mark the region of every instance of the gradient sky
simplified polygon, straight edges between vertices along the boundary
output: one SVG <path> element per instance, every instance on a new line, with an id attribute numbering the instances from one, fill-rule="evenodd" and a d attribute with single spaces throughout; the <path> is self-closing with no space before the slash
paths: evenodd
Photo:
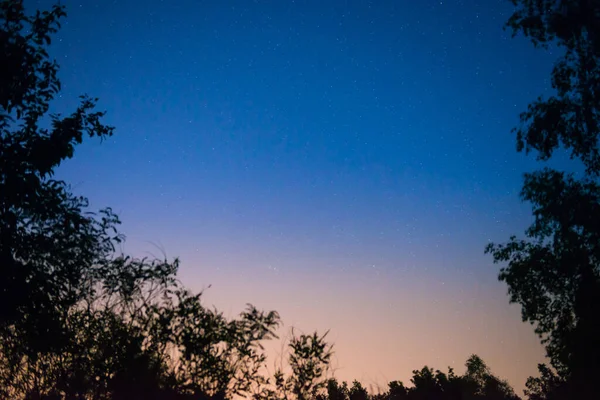
<path id="1" fill-rule="evenodd" d="M 61 65 L 62 95 L 54 104 L 54 111 L 68 112 L 76 106 L 78 94 L 87 93 L 100 98 L 100 107 L 108 111 L 107 121 L 117 128 L 114 137 L 102 143 L 92 140 L 78 148 L 75 158 L 63 164 L 58 175 L 72 183 L 76 192 L 88 196 L 94 208 L 111 206 L 120 214 L 128 240 L 123 250 L 138 256 L 151 254 L 182 258 L 181 280 L 197 291 L 211 284 L 205 299 L 233 317 L 247 302 L 280 312 L 287 328 L 294 326 L 304 331 L 331 329 L 330 339 L 335 342 L 337 377 L 375 385 L 399 378 L 408 384 L 412 370 L 427 364 L 443 370 L 449 365 L 461 372 L 468 355 L 476 352 L 499 374 L 520 390 L 544 355 L 531 327 L 521 322 L 519 307 L 509 305 L 505 285 L 497 280 L 498 267 L 482 252 L 488 241 L 506 241 L 511 234 L 520 234 L 530 221 L 530 208 L 518 200 L 522 172 L 536 167 L 534 160 L 517 153 L 510 129 L 518 123 L 518 115 L 534 97 L 548 92 L 548 76 L 555 55 L 534 49 L 525 38 L 512 39 L 501 27 L 512 9 L 509 0 L 391 1 L 209 1 L 63 0 L 69 14 L 51 49 Z M 54 1 L 30 1 L 31 6 L 46 8 Z"/>

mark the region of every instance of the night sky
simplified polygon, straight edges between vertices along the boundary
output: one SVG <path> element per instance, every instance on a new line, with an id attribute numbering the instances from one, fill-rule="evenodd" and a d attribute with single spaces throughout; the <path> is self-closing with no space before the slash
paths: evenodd
<path id="1" fill-rule="evenodd" d="M 195 290 L 207 289 L 205 299 L 233 317 L 249 302 L 265 309 L 278 309 L 288 330 L 292 325 L 304 331 L 331 329 L 329 338 L 335 343 L 337 378 L 375 385 L 399 378 L 408 384 L 412 371 L 426 364 L 444 370 L 450 365 L 462 374 L 464 361 L 475 352 L 519 391 L 544 355 L 531 326 L 521 322 L 519 307 L 509 305 L 505 284 L 497 281 L 498 266 L 483 251 L 488 241 L 503 242 L 512 234 L 520 235 L 531 220 L 529 206 L 518 199 L 522 173 L 537 167 L 533 159 L 517 153 L 511 129 L 530 100 L 549 91 L 548 77 L 555 55 L 535 49 L 525 38 L 513 38 L 501 28 L 512 10 L 509 0 L 391 1 L 251 1 L 63 0 L 69 13 L 51 48 L 60 65 L 63 90 L 52 111 L 67 113 L 77 106 L 77 96 L 86 93 L 100 98 L 99 107 L 108 112 L 106 121 L 117 128 L 114 137 L 102 142 L 88 141 L 59 169 L 58 177 L 71 182 L 76 193 L 88 196 L 94 209 L 109 206 L 119 213 L 127 240 L 122 250 L 137 256 L 181 257 L 181 281 Z M 30 6 L 48 8 L 54 0 L 30 1 Z"/>

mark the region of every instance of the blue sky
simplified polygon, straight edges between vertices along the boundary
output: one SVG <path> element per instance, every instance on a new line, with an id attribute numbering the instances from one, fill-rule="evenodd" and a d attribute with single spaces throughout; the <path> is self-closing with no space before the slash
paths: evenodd
<path id="1" fill-rule="evenodd" d="M 504 285 L 496 280 L 498 269 L 482 251 L 489 240 L 502 241 L 522 232 L 529 220 L 529 207 L 518 200 L 522 173 L 536 167 L 534 160 L 516 152 L 512 130 L 529 101 L 549 91 L 549 74 L 555 55 L 535 49 L 524 38 L 513 38 L 501 28 L 511 11 L 510 1 L 143 1 L 64 1 L 68 15 L 51 48 L 61 67 L 62 93 L 53 110 L 66 113 L 76 107 L 78 94 L 86 93 L 100 98 L 99 107 L 108 111 L 106 120 L 117 128 L 114 137 L 104 142 L 88 141 L 59 170 L 59 176 L 72 183 L 76 192 L 88 196 L 94 207 L 112 206 L 120 214 L 128 241 L 124 249 L 139 256 L 151 252 L 182 257 L 182 281 L 197 289 L 213 283 L 208 299 L 234 315 L 246 301 L 281 311 L 284 318 L 307 329 L 330 328 L 336 340 L 342 378 L 371 380 L 406 379 L 411 370 L 429 362 L 437 368 L 460 364 L 475 351 L 520 389 L 542 355 L 531 328 L 521 323 L 518 308 L 509 306 Z M 369 320 L 368 325 L 354 320 L 353 312 Z M 45 0 L 29 3 L 42 8 L 53 3 Z M 356 350 L 355 343 L 382 342 Z"/>

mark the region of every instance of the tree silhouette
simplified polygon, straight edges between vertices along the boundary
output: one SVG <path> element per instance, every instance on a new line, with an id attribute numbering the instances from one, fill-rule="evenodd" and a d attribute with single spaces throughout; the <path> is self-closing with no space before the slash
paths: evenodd
<path id="1" fill-rule="evenodd" d="M 326 388 L 326 396 L 322 396 L 330 400 L 347 400 L 349 397 L 349 391 L 350 391 L 346 382 L 344 382 L 340 385 L 336 379 L 332 378 L 327 381 Z"/>
<path id="2" fill-rule="evenodd" d="M 70 116 L 50 115 L 50 129 L 40 127 L 42 119 L 48 110 L 49 103 L 61 88 L 56 75 L 58 67 L 54 61 L 49 60 L 46 48 L 50 43 L 50 35 L 57 30 L 59 19 L 65 15 L 64 9 L 57 5 L 50 11 L 38 12 L 32 17 L 25 15 L 22 1 L 1 1 L 0 6 L 0 61 L 3 71 L 0 81 L 0 269 L 0 332 L 4 345 L 33 357 L 38 353 L 62 348 L 68 339 L 63 324 L 68 308 L 85 296 L 85 281 L 92 278 L 97 271 L 97 263 L 113 251 L 114 243 L 121 240 L 114 227 L 120 222 L 110 209 L 101 210 L 99 214 L 88 213 L 86 199 L 72 195 L 64 182 L 51 179 L 54 169 L 64 160 L 72 156 L 75 145 L 82 142 L 84 136 L 103 138 L 112 135 L 112 128 L 100 123 L 103 113 L 94 111 L 95 99 L 83 96 L 79 106 Z M 9 337 L 19 337 L 27 340 L 11 341 Z"/>
<path id="3" fill-rule="evenodd" d="M 507 382 L 500 379 L 491 373 L 490 369 L 480 357 L 476 355 L 472 355 L 466 362 L 466 371 L 462 378 L 465 386 L 470 388 L 466 391 L 470 393 L 472 398 L 491 399 L 518 399 L 513 390 Z"/>
<path id="4" fill-rule="evenodd" d="M 254 397 L 258 398 L 284 400 L 304 400 L 322 397 L 324 391 L 329 389 L 329 385 L 333 382 L 326 378 L 333 352 L 332 347 L 325 339 L 328 332 L 320 336 L 316 331 L 312 334 L 296 334 L 293 328 L 287 345 L 288 349 L 287 364 L 289 372 L 284 371 L 284 366 L 280 366 L 274 371 L 272 383 L 270 378 L 264 383 L 268 384 Z"/>
<path id="5" fill-rule="evenodd" d="M 330 379 L 327 383 L 327 392 L 317 398 L 324 400 L 519 400 L 510 385 L 492 374 L 490 370 L 480 357 L 472 355 L 465 364 L 466 370 L 464 374 L 458 377 L 450 367 L 447 373 L 425 366 L 419 370 L 414 370 L 411 380 L 412 386 L 406 388 L 401 381 L 393 381 L 388 384 L 388 390 L 383 393 L 373 394 L 367 392 L 360 382 L 354 381 L 350 388 L 346 382 L 339 383 L 334 379 Z"/>
<path id="6" fill-rule="evenodd" d="M 369 395 L 367 391 L 362 385 L 361 383 L 355 380 L 354 380 L 349 390 L 349 396 L 348 396 L 350 400 L 367 400 L 369 399 Z"/>
<path id="7" fill-rule="evenodd" d="M 408 392 L 401 381 L 393 381 L 388 384 L 388 388 L 387 397 L 390 400 L 403 400 L 408 398 Z"/>
<path id="8" fill-rule="evenodd" d="M 282 322 L 276 311 L 260 311 L 250 304 L 237 318 L 230 319 L 202 303 L 202 293 L 191 293 L 177 279 L 179 261 L 137 259 L 114 252 L 123 237 L 118 231 L 119 219 L 109 208 L 92 213 L 85 198 L 73 195 L 67 183 L 52 179 L 55 168 L 74 155 L 75 147 L 87 137 L 107 138 L 114 129 L 102 123 L 104 113 L 96 111 L 96 99 L 82 95 L 80 105 L 68 116 L 48 115 L 49 104 L 60 91 L 57 63 L 49 58 L 47 49 L 66 12 L 62 6 L 27 16 L 22 0 L 0 0 L 0 64 L 3 70 L 0 87 L 0 399 L 79 400 L 165 399 L 180 400 L 223 399 L 237 396 L 279 400 L 326 400 L 517 399 L 509 385 L 493 375 L 477 355 L 468 359 L 465 374 L 457 376 L 451 368 L 447 373 L 427 367 L 413 371 L 411 388 L 393 380 L 385 393 L 371 394 L 357 381 L 340 383 L 328 376 L 333 347 L 319 333 L 292 335 L 288 343 L 287 368 L 278 368 L 272 377 L 264 375 L 266 356 L 262 342 L 277 338 L 276 331 Z M 585 164 L 585 178 L 546 169 L 526 176 L 522 197 L 534 204 L 535 224 L 527 231 L 528 239 L 488 248 L 495 260 L 509 262 L 499 275 L 509 286 L 512 301 L 522 304 L 524 319 L 534 322 L 547 347 L 553 368 L 540 365 L 540 377 L 528 379 L 526 394 L 532 399 L 552 399 L 593 393 L 593 378 L 600 370 L 599 328 L 600 282 L 598 269 L 600 234 L 598 127 L 600 86 L 598 71 L 598 3 L 593 1 L 514 1 L 518 8 L 508 25 L 530 36 L 538 46 L 555 39 L 568 50 L 553 71 L 553 84 L 559 94 L 544 101 L 540 99 L 521 115 L 523 125 L 517 131 L 518 150 L 535 151 L 543 161 L 561 144 Z"/>
<path id="9" fill-rule="evenodd" d="M 498 277 L 508 284 L 510 300 L 521 305 L 523 319 L 532 323 L 546 346 L 547 354 L 559 380 L 570 387 L 569 397 L 597 396 L 594 379 L 600 372 L 600 191 L 598 183 L 600 172 L 600 156 L 598 145 L 600 130 L 600 3 L 592 0 L 513 0 L 515 11 L 506 24 L 515 34 L 521 33 L 530 38 L 535 46 L 544 47 L 554 43 L 565 51 L 552 70 L 552 86 L 556 93 L 547 99 L 537 98 L 520 117 L 521 125 L 515 129 L 518 151 L 535 152 L 539 160 L 548 160 L 560 147 L 574 159 L 580 160 L 585 170 L 582 177 L 546 168 L 526 175 L 521 197 L 532 203 L 535 220 L 526 232 L 527 239 L 519 240 L 513 236 L 507 244 L 498 245 L 490 244 L 485 251 L 492 253 L 495 262 L 508 262 Z M 539 387 L 550 379 L 548 368 L 541 366 L 541 381 L 529 380 L 533 386 Z"/>
<path id="10" fill-rule="evenodd" d="M 218 311 L 204 307 L 201 302 L 201 294 L 191 294 L 174 279 L 178 263 L 154 262 L 117 257 L 107 264 L 106 278 L 81 302 L 71 308 L 65 324 L 71 340 L 58 352 L 44 352 L 32 358 L 3 349 L 3 354 L 18 356 L 20 372 L 17 376 L 3 376 L 5 393 L 12 398 L 47 395 L 56 390 L 70 398 L 97 398 L 124 399 L 140 396 L 151 399 L 176 398 L 188 399 L 222 398 L 249 394 L 252 389 L 267 383 L 260 370 L 266 358 L 260 342 L 275 337 L 274 330 L 279 324 L 279 317 L 276 312 L 262 312 L 249 305 L 238 319 L 228 320 Z"/>
<path id="11" fill-rule="evenodd" d="M 123 239 L 116 229 L 119 221 L 109 208 L 92 214 L 85 198 L 74 196 L 65 182 L 52 180 L 53 171 L 62 161 L 73 156 L 75 147 L 86 136 L 103 138 L 112 135 L 114 129 L 100 123 L 104 114 L 94 111 L 95 99 L 82 97 L 80 106 L 69 116 L 49 115 L 49 128 L 42 127 L 50 102 L 60 89 L 57 63 L 49 59 L 47 48 L 66 10 L 61 5 L 29 17 L 25 12 L 22 0 L 2 0 L 0 4 L 0 59 L 3 70 L 0 83 L 0 303 L 0 398 L 23 399 L 120 399 L 141 397 L 151 399 L 199 399 L 243 395 L 266 381 L 259 371 L 266 359 L 260 342 L 275 337 L 274 329 L 280 324 L 277 312 L 262 312 L 250 305 L 237 319 L 229 320 L 216 310 L 206 308 L 201 302 L 201 294 L 190 293 L 176 279 L 178 261 L 139 260 L 115 253 L 115 245 Z"/>
<path id="12" fill-rule="evenodd" d="M 561 378 L 554 373 L 549 367 L 544 364 L 539 364 L 538 369 L 540 373 L 540 377 L 529 377 L 526 383 L 525 395 L 531 400 L 555 400 L 568 398 L 567 388 Z"/>

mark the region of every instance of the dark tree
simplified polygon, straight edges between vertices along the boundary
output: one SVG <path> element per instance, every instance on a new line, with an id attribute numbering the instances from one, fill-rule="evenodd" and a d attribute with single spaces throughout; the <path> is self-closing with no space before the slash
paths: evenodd
<path id="1" fill-rule="evenodd" d="M 444 393 L 443 384 L 447 379 L 445 375 L 439 371 L 435 372 L 432 368 L 425 366 L 420 370 L 413 370 L 413 376 L 411 379 L 413 386 L 409 393 L 409 399 L 419 400 L 434 399 L 441 399 Z"/>
<path id="2" fill-rule="evenodd" d="M 288 374 L 283 365 L 278 366 L 272 379 L 266 381 L 267 385 L 254 397 L 268 400 L 306 400 L 318 398 L 322 398 L 325 391 L 333 390 L 333 392 L 344 393 L 334 386 L 334 382 L 326 377 L 330 364 L 331 358 L 333 354 L 332 345 L 325 340 L 328 332 L 320 336 L 316 331 L 312 334 L 296 334 L 293 328 L 287 346 L 287 364 Z"/>
<path id="3" fill-rule="evenodd" d="M 0 64 L 3 70 L 0 81 L 0 331 L 3 337 L 19 336 L 29 339 L 20 343 L 33 357 L 37 352 L 58 348 L 66 343 L 62 326 L 67 309 L 83 297 L 87 288 L 84 282 L 97 272 L 97 263 L 113 251 L 113 244 L 120 239 L 114 228 L 119 221 L 109 208 L 96 215 L 88 212 L 86 199 L 72 195 L 66 183 L 52 179 L 53 170 L 64 160 L 73 155 L 75 145 L 82 142 L 85 136 L 103 138 L 112 134 L 112 128 L 101 123 L 103 113 L 94 111 L 95 99 L 83 97 L 80 105 L 70 116 L 50 115 L 49 128 L 42 127 L 42 119 L 49 109 L 49 103 L 61 88 L 57 75 L 58 65 L 48 57 L 47 48 L 50 43 L 50 35 L 58 29 L 58 20 L 66 14 L 61 6 L 30 16 L 25 14 L 22 1 L 4 1 L 0 2 Z"/>
<path id="4" fill-rule="evenodd" d="M 425 366 L 420 370 L 413 371 L 412 387 L 405 389 L 401 384 L 392 386 L 390 384 L 389 399 L 394 395 L 401 399 L 405 398 L 409 400 L 520 400 L 508 383 L 492 374 L 490 370 L 481 358 L 473 354 L 465 363 L 466 370 L 464 374 L 458 377 L 451 368 L 445 373 Z"/>
<path id="5" fill-rule="evenodd" d="M 506 24 L 516 34 L 521 33 L 530 38 L 535 46 L 557 45 L 565 51 L 552 70 L 552 83 L 555 93 L 547 99 L 537 98 L 520 117 L 521 125 L 515 129 L 518 151 L 535 152 L 539 160 L 547 160 L 559 149 L 567 152 L 573 159 L 581 161 L 585 171 L 583 176 L 548 169 L 526 174 L 521 196 L 533 205 L 534 224 L 526 231 L 526 239 L 520 240 L 513 236 L 507 244 L 488 246 L 486 251 L 493 255 L 495 262 L 506 262 L 507 266 L 501 269 L 499 278 L 508 284 L 510 300 L 521 305 L 523 320 L 532 323 L 546 346 L 547 354 L 559 380 L 569 387 L 571 397 L 598 396 L 594 379 L 600 372 L 600 190 L 598 182 L 600 171 L 599 135 L 600 131 L 600 3 L 596 0 L 513 0 L 515 11 Z M 530 381 L 532 385 L 548 381 L 548 370 L 542 367 L 542 381 Z"/>
<path id="6" fill-rule="evenodd" d="M 326 398 L 330 400 L 347 400 L 349 397 L 349 390 L 348 386 L 346 382 L 339 384 L 337 380 L 332 378 L 328 380 L 326 386 L 327 396 Z"/>
<path id="7" fill-rule="evenodd" d="M 465 374 L 461 377 L 462 383 L 462 392 L 468 394 L 467 398 L 497 400 L 518 400 L 511 386 L 506 381 L 496 377 L 482 359 L 478 355 L 473 355 L 465 362 L 466 370 Z"/>
<path id="8" fill-rule="evenodd" d="M 327 381 L 326 392 L 319 395 L 317 400 L 453 400 L 520 400 L 508 383 L 495 376 L 480 357 L 473 355 L 465 362 L 466 372 L 462 375 L 456 375 L 451 367 L 446 373 L 424 366 L 421 370 L 413 370 L 412 386 L 406 388 L 401 381 L 393 381 L 388 384 L 388 391 L 381 393 L 369 393 L 359 381 L 354 381 L 350 387 L 344 381 L 341 385 L 334 378 Z"/>
<path id="9" fill-rule="evenodd" d="M 546 99 L 538 98 L 521 115 L 522 125 L 516 129 L 518 151 L 535 151 L 540 160 L 547 160 L 562 145 L 572 156 L 582 161 L 589 174 L 597 177 L 600 172 L 600 154 L 598 150 L 599 128 L 600 130 L 598 109 L 600 102 L 599 58 L 600 52 L 600 5 L 597 0 L 511 0 L 516 9 L 506 24 L 514 35 L 521 33 L 530 38 L 535 46 L 546 48 L 550 43 L 558 46 L 566 52 L 556 63 L 552 72 L 551 81 L 556 94 Z"/>
<path id="10" fill-rule="evenodd" d="M 352 400 L 367 400 L 369 399 L 369 395 L 367 389 L 363 387 L 361 383 L 355 380 L 354 380 L 349 390 L 349 399 Z"/>
<path id="11" fill-rule="evenodd" d="M 540 373 L 540 377 L 529 377 L 526 383 L 525 395 L 531 400 L 556 400 L 568 398 L 567 388 L 561 378 L 547 366 L 543 364 L 539 364 L 538 369 Z"/>
<path id="12" fill-rule="evenodd" d="M 404 400 L 408 398 L 408 392 L 402 382 L 398 381 L 393 381 L 388 384 L 388 389 L 387 398 L 390 400 Z"/>
<path id="13" fill-rule="evenodd" d="M 0 399 L 131 399 L 135 398 L 185 400 L 220 399 L 259 392 L 270 382 L 260 373 L 266 359 L 261 342 L 274 337 L 280 322 L 277 312 L 262 312 L 250 305 L 237 319 L 227 320 L 219 311 L 203 306 L 200 294 L 189 293 L 176 278 L 179 261 L 139 260 L 115 253 L 115 244 L 123 239 L 116 229 L 119 221 L 109 208 L 92 214 L 85 198 L 73 195 L 66 183 L 52 179 L 53 172 L 63 161 L 73 156 L 75 147 L 87 137 L 103 138 L 112 135 L 113 129 L 101 123 L 103 113 L 94 110 L 96 100 L 83 96 L 79 107 L 69 116 L 47 115 L 50 102 L 59 91 L 58 65 L 48 57 L 47 48 L 66 10 L 60 6 L 30 16 L 26 14 L 22 0 L 1 0 L 0 8 L 0 170 Z M 305 385 L 300 390 L 320 388 L 323 362 L 329 362 L 330 347 L 316 335 L 295 337 L 291 344 L 297 352 L 289 382 Z"/>

